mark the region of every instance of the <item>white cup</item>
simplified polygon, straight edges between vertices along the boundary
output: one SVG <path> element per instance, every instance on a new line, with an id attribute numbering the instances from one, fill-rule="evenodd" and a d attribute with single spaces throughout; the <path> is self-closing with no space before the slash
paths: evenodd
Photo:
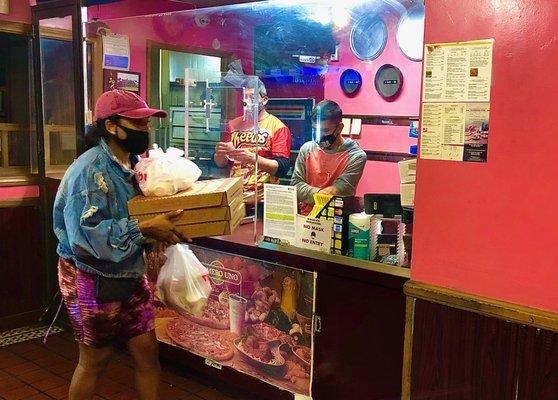
<path id="1" fill-rule="evenodd" d="M 246 299 L 238 295 L 234 294 L 229 294 L 229 301 L 230 323 L 230 331 L 235 334 L 241 335 L 244 333 L 245 319 L 245 315 L 247 303 Z"/>

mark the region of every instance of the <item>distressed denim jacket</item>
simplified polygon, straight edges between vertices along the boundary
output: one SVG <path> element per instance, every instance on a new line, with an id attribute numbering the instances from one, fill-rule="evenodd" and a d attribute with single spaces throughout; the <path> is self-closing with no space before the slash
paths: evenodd
<path id="1" fill-rule="evenodd" d="M 86 272 L 111 277 L 140 277 L 145 271 L 142 244 L 145 240 L 139 229 L 137 220 L 129 219 L 127 201 L 140 192 L 136 189 L 134 172 L 122 166 L 118 161 L 105 141 L 101 139 L 100 144 L 84 153 L 70 166 L 62 180 L 55 199 L 53 214 L 54 230 L 59 242 L 57 250 L 60 257 L 73 261 L 78 268 Z"/>

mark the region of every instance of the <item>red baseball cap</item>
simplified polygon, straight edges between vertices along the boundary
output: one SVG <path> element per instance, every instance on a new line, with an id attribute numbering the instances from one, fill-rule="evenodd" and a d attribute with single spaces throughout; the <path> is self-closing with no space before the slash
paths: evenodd
<path id="1" fill-rule="evenodd" d="M 140 119 L 153 116 L 163 118 L 167 118 L 167 113 L 163 110 L 150 108 L 142 98 L 134 93 L 122 90 L 112 90 L 103 93 L 96 102 L 94 120 L 104 119 L 113 116 L 117 116 L 134 119 Z"/>

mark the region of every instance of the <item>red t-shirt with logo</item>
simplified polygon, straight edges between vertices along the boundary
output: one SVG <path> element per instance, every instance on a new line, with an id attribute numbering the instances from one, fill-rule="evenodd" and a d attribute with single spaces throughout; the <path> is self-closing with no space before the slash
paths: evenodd
<path id="1" fill-rule="evenodd" d="M 231 142 L 236 149 L 247 149 L 255 153 L 257 151 L 258 155 L 269 159 L 275 157 L 283 157 L 288 159 L 290 155 L 292 137 L 289 129 L 280 119 L 268 113 L 265 117 L 258 121 L 258 126 L 259 132 L 255 133 L 252 126 L 244 126 L 248 124 L 243 119 L 243 117 L 239 117 L 229 122 L 225 133 L 224 142 Z M 258 199 L 263 201 L 263 185 L 266 183 L 277 183 L 278 179 L 265 172 L 258 170 L 258 176 L 255 175 L 255 164 L 243 164 L 239 162 L 234 162 L 230 175 L 232 177 L 243 177 L 244 183 L 244 199 L 246 203 L 251 203 L 255 202 L 255 198 L 256 187 L 258 188 Z"/>

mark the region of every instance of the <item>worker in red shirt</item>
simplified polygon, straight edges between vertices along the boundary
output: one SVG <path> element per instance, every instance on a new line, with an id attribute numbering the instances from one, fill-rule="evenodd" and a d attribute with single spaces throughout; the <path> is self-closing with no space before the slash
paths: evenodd
<path id="1" fill-rule="evenodd" d="M 242 177 L 244 182 L 244 200 L 247 205 L 253 205 L 257 202 L 263 201 L 263 184 L 268 183 L 278 183 L 279 178 L 286 176 L 290 168 L 291 133 L 288 127 L 276 117 L 266 112 L 266 105 L 268 100 L 266 88 L 263 83 L 259 80 L 258 91 L 259 107 L 258 132 L 254 133 L 253 124 L 248 124 L 241 116 L 229 122 L 223 140 L 216 145 L 214 160 L 217 166 L 223 168 L 230 166 L 230 177 Z M 256 177 L 255 171 L 256 167 L 256 151 L 258 155 L 257 160 L 258 172 Z M 258 192 L 256 197 L 256 187 Z"/>
<path id="2" fill-rule="evenodd" d="M 351 196 L 355 194 L 358 183 L 362 175 L 367 158 L 366 154 L 355 141 L 343 138 L 341 131 L 343 130 L 342 111 L 338 104 L 330 100 L 322 100 L 314 109 L 312 115 L 312 130 L 313 140 L 304 144 L 301 148 L 296 161 L 291 184 L 297 187 L 297 196 L 300 206 L 300 213 L 305 216 L 312 210 L 314 203 L 313 195 L 318 192 L 326 194 L 344 196 Z"/>

